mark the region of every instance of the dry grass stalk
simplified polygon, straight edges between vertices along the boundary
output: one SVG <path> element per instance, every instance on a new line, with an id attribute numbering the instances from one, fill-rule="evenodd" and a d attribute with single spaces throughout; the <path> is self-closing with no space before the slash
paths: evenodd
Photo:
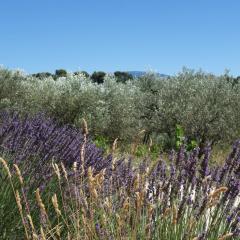
<path id="1" fill-rule="evenodd" d="M 125 198 L 125 199 L 123 203 L 123 209 L 127 211 L 128 211 L 130 206 L 129 201 L 129 197 Z"/>
<path id="2" fill-rule="evenodd" d="M 16 202 L 20 213 L 21 212 L 22 214 L 22 207 L 21 200 L 18 190 L 16 190 Z"/>
<path id="3" fill-rule="evenodd" d="M 4 168 L 6 171 L 9 178 L 13 177 L 12 176 L 9 168 L 7 163 L 4 159 L 0 158 L 0 162 L 2 163 Z"/>
<path id="4" fill-rule="evenodd" d="M 112 148 L 112 154 L 116 153 L 114 152 L 116 151 L 118 138 L 116 138 L 113 143 Z"/>
<path id="5" fill-rule="evenodd" d="M 56 175 L 57 175 L 58 180 L 62 179 L 61 178 L 61 176 L 59 168 L 57 164 L 56 163 L 52 163 L 52 166 Z"/>
<path id="6" fill-rule="evenodd" d="M 87 135 L 89 133 L 88 129 L 87 122 L 83 117 L 82 119 L 82 129 L 83 135 Z"/>
<path id="7" fill-rule="evenodd" d="M 38 187 L 35 193 L 37 202 L 37 203 L 42 213 L 46 216 L 47 216 L 47 212 L 46 211 L 45 205 L 44 205 L 40 195 L 40 191 Z"/>
<path id="8" fill-rule="evenodd" d="M 135 193 L 136 195 L 136 207 L 139 212 L 143 204 L 144 194 L 144 192 L 137 192 Z"/>
<path id="9" fill-rule="evenodd" d="M 21 200 L 18 190 L 17 189 L 15 193 L 14 191 L 16 201 L 19 211 L 21 217 L 22 223 L 23 224 L 25 233 L 26 239 L 29 239 L 27 228 L 23 215 Z"/>
<path id="10" fill-rule="evenodd" d="M 68 175 L 65 167 L 63 163 L 61 161 L 61 166 L 64 176 L 65 180 L 68 181 Z"/>
<path id="11" fill-rule="evenodd" d="M 61 211 L 60 211 L 58 203 L 57 196 L 55 193 L 52 197 L 52 201 L 55 211 L 59 217 L 60 214 L 61 216 Z"/>
<path id="12" fill-rule="evenodd" d="M 224 235 L 217 239 L 220 240 L 224 240 L 232 237 L 233 235 L 233 233 L 228 233 Z"/>
<path id="13" fill-rule="evenodd" d="M 151 215 L 152 215 L 155 208 L 155 205 L 150 203 L 148 205 L 148 213 L 149 219 Z"/>
<path id="14" fill-rule="evenodd" d="M 87 136 L 89 132 L 88 131 L 87 121 L 83 118 L 82 121 L 82 126 L 83 138 L 83 142 L 81 146 L 80 152 L 80 156 L 82 164 L 82 168 L 84 168 L 85 156 L 85 148 L 87 140 Z"/>
<path id="15" fill-rule="evenodd" d="M 172 222 L 175 226 L 177 223 L 178 215 L 178 211 L 176 206 L 174 203 L 173 208 L 173 220 Z"/>
<path id="16" fill-rule="evenodd" d="M 133 186 L 134 186 L 134 191 L 138 191 L 138 190 L 140 186 L 140 174 L 138 173 L 135 178 Z"/>
<path id="17" fill-rule="evenodd" d="M 16 171 L 16 173 L 20 183 L 21 183 L 22 186 L 23 184 L 23 176 L 22 178 L 21 172 L 19 168 L 16 164 L 13 164 L 14 167 Z"/>
<path id="18" fill-rule="evenodd" d="M 40 232 L 41 240 L 46 240 L 46 236 L 42 227 L 41 225 Z"/>
<path id="19" fill-rule="evenodd" d="M 35 229 L 31 215 L 28 214 L 27 217 L 29 221 L 32 231 L 32 235 L 33 234 L 35 233 L 36 235 Z"/>

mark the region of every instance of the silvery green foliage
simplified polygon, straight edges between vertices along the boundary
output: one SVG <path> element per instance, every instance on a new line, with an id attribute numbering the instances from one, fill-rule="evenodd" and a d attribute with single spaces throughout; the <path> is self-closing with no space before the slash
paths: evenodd
<path id="1" fill-rule="evenodd" d="M 64 123 L 68 123 L 80 126 L 83 116 L 88 122 L 91 135 L 103 135 L 112 140 L 117 137 L 128 141 L 132 140 L 139 130 L 145 129 L 147 134 L 153 137 L 170 140 L 174 139 L 176 124 L 180 124 L 183 128 L 187 137 L 203 142 L 209 139 L 215 142 L 220 140 L 227 141 L 240 137 L 240 84 L 234 83 L 228 73 L 218 77 L 201 71 L 196 72 L 185 69 L 175 77 L 161 78 L 151 72 L 143 77 L 129 81 L 125 84 L 117 82 L 114 76 L 107 75 L 103 84 L 96 84 L 83 74 L 70 74 L 55 81 L 52 77 L 41 79 L 25 75 L 19 72 L 0 69 L 0 109 L 7 108 L 29 113 L 44 112 Z"/>
<path id="2" fill-rule="evenodd" d="M 104 112 L 102 120 L 106 125 L 102 124 L 98 127 L 105 126 L 107 127 L 103 130 L 105 135 L 109 134 L 112 139 L 117 138 L 123 139 L 125 138 L 129 139 L 136 133 L 139 128 L 139 114 L 136 107 L 139 102 L 141 101 L 139 88 L 130 82 L 125 83 L 127 84 L 120 83 L 116 83 L 116 79 L 110 76 L 107 76 L 103 85 L 100 84 L 101 100 L 100 112 Z"/>
<path id="3" fill-rule="evenodd" d="M 19 88 L 20 90 L 20 84 L 22 80 L 25 76 L 24 73 L 18 70 L 14 71 L 10 71 L 1 67 L 0 68 L 0 109 L 11 106 L 12 107 L 14 107 L 16 102 L 16 99 L 21 96 L 20 95 Z"/>
<path id="4" fill-rule="evenodd" d="M 220 140 L 229 140 L 239 136 L 240 125 L 239 122 L 240 117 L 239 113 L 240 105 L 240 88 L 239 84 L 233 85 L 228 80 L 228 75 L 217 77 L 211 74 L 207 74 L 201 71 L 196 72 L 185 69 L 175 77 L 160 79 L 153 75 L 147 76 L 141 79 L 138 83 L 145 93 L 145 99 L 143 107 L 145 124 L 150 132 L 165 133 L 170 138 L 174 137 L 176 124 L 180 124 L 185 129 L 187 136 L 198 140 L 204 142 L 208 140 L 216 141 Z"/>
<path id="5" fill-rule="evenodd" d="M 59 78 L 57 81 L 51 78 L 42 79 L 38 79 L 31 77 L 26 78 L 21 81 L 22 98 L 17 101 L 26 112 L 29 108 L 33 113 L 41 112 L 45 112 L 51 116 L 56 118 L 65 123 L 75 124 L 76 126 L 80 126 L 83 118 L 87 120 L 91 133 L 97 135 L 103 135 L 108 137 L 112 140 L 117 137 L 123 139 L 123 140 L 130 139 L 132 135 L 136 133 L 139 125 L 138 120 L 138 115 L 136 111 L 136 105 L 139 101 L 135 98 L 140 95 L 135 93 L 140 90 L 129 81 L 125 84 L 117 83 L 114 77 L 110 76 L 106 76 L 104 84 L 98 84 L 94 83 L 88 78 L 81 74 L 75 75 L 69 75 L 65 78 Z"/>

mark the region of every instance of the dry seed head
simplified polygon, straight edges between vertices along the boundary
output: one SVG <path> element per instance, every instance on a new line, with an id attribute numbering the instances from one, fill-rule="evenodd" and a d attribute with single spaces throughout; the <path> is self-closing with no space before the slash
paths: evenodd
<path id="1" fill-rule="evenodd" d="M 136 202 L 137 208 L 140 208 L 142 204 L 143 196 L 144 195 L 140 192 L 136 192 L 135 195 L 136 193 Z"/>
<path id="2" fill-rule="evenodd" d="M 95 176 L 95 179 L 97 183 L 97 185 L 101 186 L 104 180 L 105 173 L 106 169 L 103 170 L 98 174 Z"/>
<path id="3" fill-rule="evenodd" d="M 86 219 L 84 215 L 82 215 L 82 220 L 84 227 L 87 223 L 86 222 Z"/>
<path id="4" fill-rule="evenodd" d="M 73 165 L 73 170 L 76 174 L 77 168 L 77 162 L 74 162 Z"/>
<path id="5" fill-rule="evenodd" d="M 16 200 L 19 211 L 22 212 L 22 207 L 21 200 L 18 190 L 16 190 Z"/>
<path id="6" fill-rule="evenodd" d="M 228 233 L 224 235 L 217 239 L 220 240 L 224 240 L 232 237 L 233 235 L 233 233 Z"/>
<path id="7" fill-rule="evenodd" d="M 129 197 L 127 197 L 124 201 L 123 205 L 123 209 L 126 210 L 128 210 L 130 205 L 129 202 Z"/>
<path id="8" fill-rule="evenodd" d="M 89 208 L 87 200 L 87 198 L 83 196 L 82 200 L 85 208 L 88 209 Z M 85 211 L 83 207 L 82 211 Z"/>
<path id="9" fill-rule="evenodd" d="M 94 181 L 92 169 L 90 166 L 88 169 L 88 178 L 90 183 L 93 183 Z"/>
<path id="10" fill-rule="evenodd" d="M 82 122 L 82 130 L 84 135 L 87 135 L 88 133 L 88 129 L 87 122 L 83 117 Z"/>
<path id="11" fill-rule="evenodd" d="M 68 182 L 68 175 L 65 167 L 63 163 L 61 161 L 61 166 L 64 176 L 64 177 Z"/>
<path id="12" fill-rule="evenodd" d="M 33 240 L 39 240 L 39 238 L 37 234 L 35 233 L 32 234 Z"/>
<path id="13" fill-rule="evenodd" d="M 53 166 L 54 171 L 60 181 L 60 179 L 61 175 L 60 177 L 60 171 L 58 165 L 55 163 L 52 164 Z"/>
<path id="14" fill-rule="evenodd" d="M 119 214 L 116 213 L 116 217 L 118 225 L 119 226 L 121 227 L 123 224 L 121 220 L 121 216 L 120 218 Z"/>
<path id="15" fill-rule="evenodd" d="M 88 177 L 92 178 L 92 174 L 93 176 L 91 165 L 88 169 Z"/>
<path id="16" fill-rule="evenodd" d="M 60 236 L 60 229 L 58 224 L 56 227 L 56 233 L 59 238 Z"/>
<path id="17" fill-rule="evenodd" d="M 31 215 L 28 214 L 27 217 L 28 219 L 33 232 L 34 233 L 35 232 L 35 228 L 33 223 Z"/>
<path id="18" fill-rule="evenodd" d="M 116 138 L 113 143 L 112 148 L 112 153 L 114 153 L 117 147 L 117 144 L 118 138 Z"/>
<path id="19" fill-rule="evenodd" d="M 166 208 L 166 209 L 163 214 L 163 217 L 165 217 L 170 213 L 171 209 L 172 208 Z"/>
<path id="20" fill-rule="evenodd" d="M 43 229 L 41 225 L 40 232 L 41 238 L 42 240 L 46 240 L 46 237 Z"/>
<path id="21" fill-rule="evenodd" d="M 173 224 L 176 225 L 177 224 L 178 212 L 176 205 L 174 203 L 173 208 Z"/>
<path id="22" fill-rule="evenodd" d="M 94 198 L 97 199 L 98 198 L 98 194 L 95 188 L 93 188 L 91 192 Z"/>
<path id="23" fill-rule="evenodd" d="M 17 165 L 15 164 L 13 164 L 14 167 L 16 171 L 16 173 L 21 184 L 22 186 L 23 184 L 23 178 L 21 174 L 21 172 Z"/>
<path id="24" fill-rule="evenodd" d="M 11 178 L 11 172 L 10 171 L 7 163 L 4 159 L 0 158 L 0 162 L 2 163 L 4 168 L 7 172 L 9 178 Z"/>
<path id="25" fill-rule="evenodd" d="M 207 176 L 203 179 L 203 183 L 205 183 L 212 178 L 211 177 L 210 175 L 208 176 Z"/>
<path id="26" fill-rule="evenodd" d="M 135 180 L 134 181 L 134 190 L 136 191 L 140 186 L 139 187 L 140 183 L 140 177 L 139 172 L 136 176 Z"/>
<path id="27" fill-rule="evenodd" d="M 57 196 L 55 193 L 52 197 L 52 202 L 55 210 L 57 214 L 57 215 L 61 215 L 61 211 L 59 210 L 58 199 L 57 201 Z"/>
<path id="28" fill-rule="evenodd" d="M 149 204 L 148 207 L 148 214 L 149 216 L 152 215 L 154 208 L 155 210 L 155 205 L 151 204 Z"/>
<path id="29" fill-rule="evenodd" d="M 40 195 L 40 191 L 39 188 L 37 188 L 36 193 L 36 199 L 39 206 L 42 211 L 45 215 L 47 215 L 45 207 L 45 205 L 44 205 Z"/>
<path id="30" fill-rule="evenodd" d="M 221 187 L 217 189 L 210 194 L 209 197 L 215 198 L 219 196 L 220 193 L 225 192 L 229 189 L 226 187 Z"/>
<path id="31" fill-rule="evenodd" d="M 207 207 L 210 208 L 216 205 L 219 201 L 219 199 L 213 198 L 214 199 L 209 201 L 211 202 L 208 202 Z"/>

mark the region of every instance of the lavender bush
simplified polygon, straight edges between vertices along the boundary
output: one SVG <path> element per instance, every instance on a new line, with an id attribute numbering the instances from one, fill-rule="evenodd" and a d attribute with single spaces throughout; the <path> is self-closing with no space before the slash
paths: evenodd
<path id="1" fill-rule="evenodd" d="M 239 239 L 240 233 L 240 203 L 239 199 L 240 183 L 240 141 L 236 141 L 231 152 L 222 166 L 213 166 L 209 164 L 211 153 L 210 145 L 202 149 L 203 155 L 199 158 L 199 147 L 188 153 L 182 145 L 178 152 L 171 152 L 167 161 L 163 160 L 160 156 L 158 161 L 154 162 L 147 158 L 137 166 L 132 165 L 133 159 L 119 159 L 113 154 L 110 162 L 96 157 L 92 160 L 99 163 L 101 167 L 97 164 L 84 168 L 78 168 L 78 163 L 74 162 L 72 168 L 67 168 L 62 164 L 53 164 L 53 171 L 58 187 L 54 188 L 36 189 L 36 200 L 29 202 L 21 188 L 26 184 L 18 171 L 14 172 L 10 171 L 7 162 L 1 158 L 3 168 L 2 173 L 10 179 L 22 222 L 23 230 L 22 234 L 28 239 L 151 239 L 182 240 L 186 239 L 197 240 L 208 239 L 212 240 Z M 46 192 L 52 196 L 51 203 L 42 197 Z M 14 176 L 18 178 L 20 186 L 13 183 Z M 36 206 L 29 211 L 27 205 Z M 100 161 L 106 162 L 104 166 Z"/>
<path id="2" fill-rule="evenodd" d="M 103 157 L 103 151 L 92 144 L 88 137 L 84 141 L 84 135 L 81 130 L 74 128 L 69 125 L 60 126 L 57 122 L 46 117 L 42 114 L 33 117 L 27 116 L 21 118 L 18 113 L 0 112 L 0 150 L 3 152 L 9 152 L 13 158 L 13 162 L 20 165 L 25 165 L 24 170 L 24 175 L 32 173 L 36 179 L 48 179 L 50 175 L 49 168 L 50 170 L 52 161 L 60 163 L 63 162 L 66 167 L 72 166 L 73 162 L 77 162 L 79 167 L 82 163 L 81 154 L 81 148 L 84 144 L 84 168 L 93 167 L 98 171 L 106 167 L 111 161 L 111 156 L 107 157 Z"/>

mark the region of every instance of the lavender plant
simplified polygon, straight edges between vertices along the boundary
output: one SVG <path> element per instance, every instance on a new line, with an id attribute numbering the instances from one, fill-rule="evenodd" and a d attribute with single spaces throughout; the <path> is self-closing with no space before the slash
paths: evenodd
<path id="1" fill-rule="evenodd" d="M 62 162 L 69 167 L 76 161 L 79 167 L 84 161 L 84 168 L 91 166 L 99 171 L 107 166 L 111 160 L 111 156 L 107 157 L 103 157 L 103 151 L 90 142 L 92 141 L 81 131 L 68 125 L 61 126 L 55 121 L 45 117 L 42 113 L 34 117 L 26 116 L 22 118 L 17 113 L 1 112 L 0 117 L 1 124 L 0 127 L 0 148 L 2 152 L 8 151 L 12 156 L 13 163 L 24 165 L 23 173 L 25 175 L 30 173 L 33 174 L 35 179 L 39 179 L 39 182 L 45 182 L 50 176 L 49 170 L 51 167 L 51 161 Z M 81 149 L 84 145 L 84 157 L 81 153 Z"/>
<path id="2" fill-rule="evenodd" d="M 58 191 L 48 189 L 52 196 L 52 208 L 46 207 L 48 203 L 42 197 L 45 190 L 36 190 L 36 204 L 40 212 L 37 218 L 30 217 L 32 213 L 27 213 L 25 198 L 12 184 L 20 214 L 24 220 L 25 238 L 30 239 L 116 239 L 192 239 L 196 240 L 205 239 L 215 240 L 232 239 L 238 239 L 240 235 L 240 225 L 239 221 L 240 213 L 239 197 L 240 185 L 240 141 L 236 141 L 231 152 L 227 158 L 223 166 L 210 166 L 211 149 L 210 144 L 203 149 L 203 157 L 199 157 L 199 147 L 190 152 L 182 146 L 178 152 L 171 151 L 167 163 L 160 157 L 158 161 L 152 162 L 148 159 L 144 159 L 137 167 L 132 164 L 132 159 L 117 159 L 113 150 L 112 161 L 100 170 L 95 166 L 79 170 L 75 162 L 70 170 L 63 165 L 53 164 L 53 172 L 58 183 Z M 1 159 L 5 174 L 12 175 L 7 163 Z M 20 183 L 21 179 L 17 173 Z"/>

